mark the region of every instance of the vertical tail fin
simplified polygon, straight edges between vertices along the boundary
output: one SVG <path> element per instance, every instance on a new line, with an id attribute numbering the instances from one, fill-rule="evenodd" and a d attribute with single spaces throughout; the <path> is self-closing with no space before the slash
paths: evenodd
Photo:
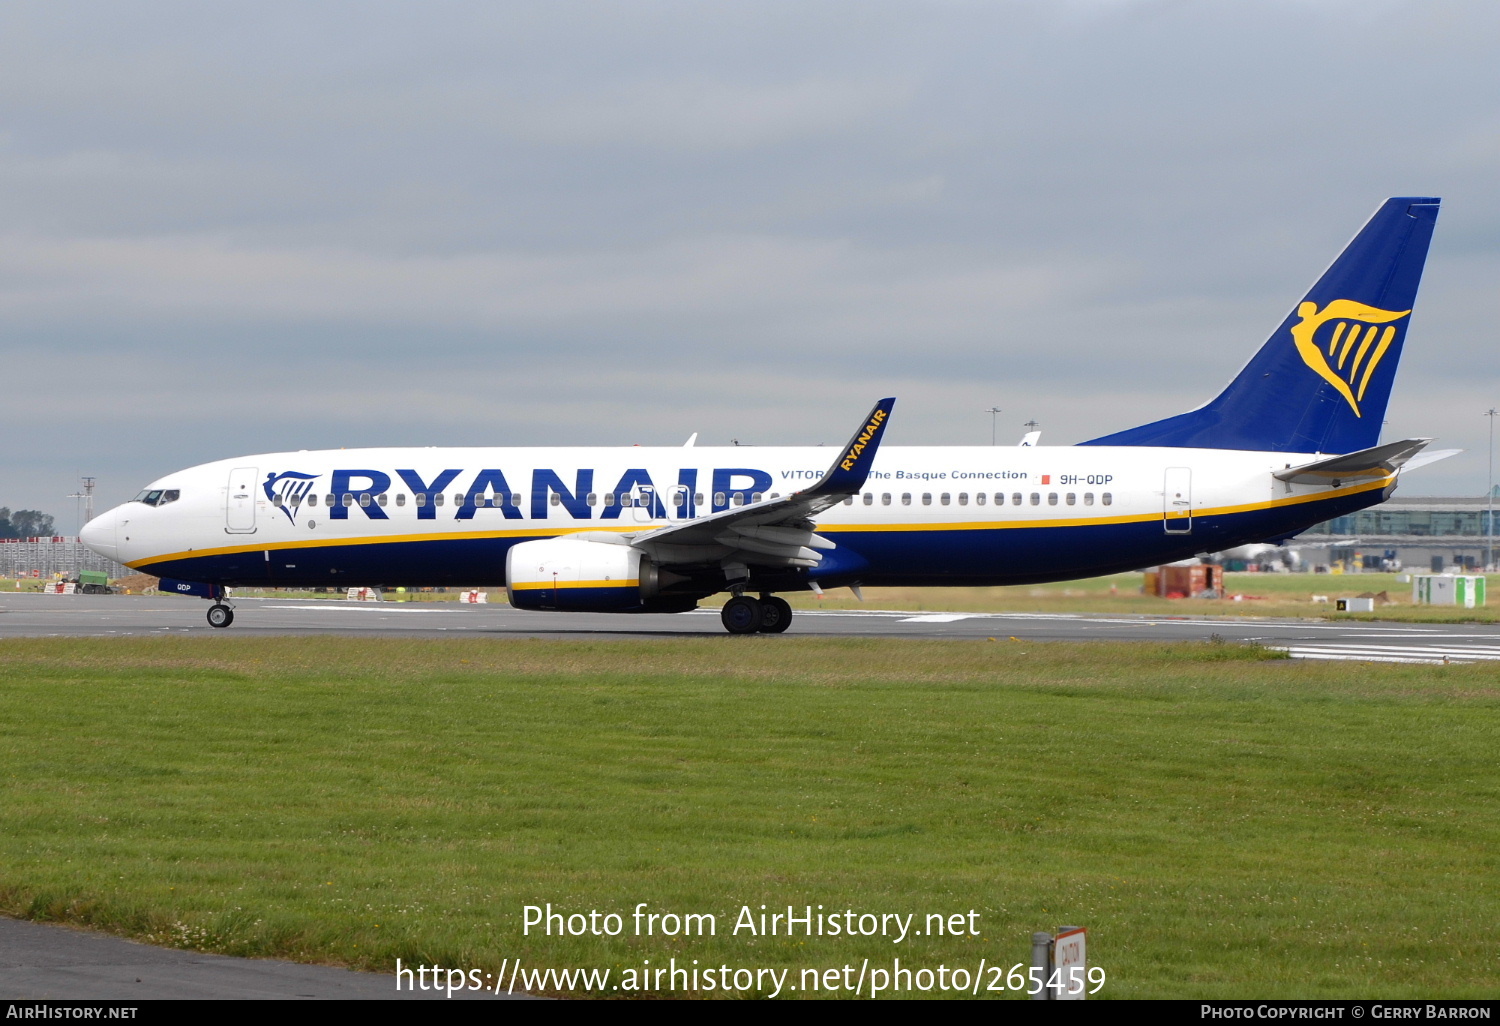
<path id="1" fill-rule="evenodd" d="M 1081 443 L 1087 445 L 1195 447 L 1271 451 L 1345 453 L 1376 446 L 1440 203 L 1436 198 L 1398 197 L 1386 201 L 1253 358 L 1218 397 L 1194 411 Z"/>

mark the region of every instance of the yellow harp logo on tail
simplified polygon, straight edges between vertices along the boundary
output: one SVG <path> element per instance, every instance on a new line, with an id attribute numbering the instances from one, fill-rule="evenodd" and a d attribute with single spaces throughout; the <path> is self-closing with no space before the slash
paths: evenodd
<path id="1" fill-rule="evenodd" d="M 1347 401 L 1357 417 L 1362 416 L 1359 405 L 1375 371 L 1395 337 L 1396 329 L 1391 323 L 1409 315 L 1412 310 L 1388 311 L 1345 299 L 1331 300 L 1320 312 L 1314 302 L 1303 301 L 1296 310 L 1301 321 L 1290 329 L 1296 348 L 1307 366 L 1332 385 Z"/>

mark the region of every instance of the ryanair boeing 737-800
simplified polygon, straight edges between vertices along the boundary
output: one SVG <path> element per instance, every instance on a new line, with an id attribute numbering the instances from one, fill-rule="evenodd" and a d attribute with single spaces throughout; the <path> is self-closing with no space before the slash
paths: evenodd
<path id="1" fill-rule="evenodd" d="M 210 463 L 167 475 L 84 527 L 83 542 L 107 557 L 161 578 L 161 589 L 209 598 L 208 623 L 224 628 L 233 621 L 227 587 L 505 585 L 511 605 L 523 609 L 605 612 L 680 612 L 724 591 L 723 624 L 732 633 L 781 632 L 791 623 L 791 608 L 777 593 L 861 585 L 999 585 L 1065 580 L 1133 569 L 1254 542 L 1281 542 L 1315 524 L 1380 502 L 1392 492 L 1400 472 L 1449 453 L 1421 453 L 1429 438 L 1380 443 L 1379 435 L 1437 214 L 1435 198 L 1392 198 L 1384 204 L 1219 397 L 1196 410 L 1068 447 L 882 447 L 894 400 L 877 403 L 830 465 L 824 448 L 390 448 L 272 453 Z"/>

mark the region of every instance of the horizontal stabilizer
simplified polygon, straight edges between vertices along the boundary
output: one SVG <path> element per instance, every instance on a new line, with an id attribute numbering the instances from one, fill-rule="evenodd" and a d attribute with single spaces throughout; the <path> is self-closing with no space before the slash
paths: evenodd
<path id="1" fill-rule="evenodd" d="M 1459 454 L 1466 450 L 1460 449 L 1448 449 L 1423 452 L 1407 461 L 1402 468 L 1405 471 L 1415 470 Z"/>
<path id="2" fill-rule="evenodd" d="M 1428 438 L 1403 440 L 1275 472 L 1274 478 L 1293 484 L 1331 484 L 1337 487 L 1341 482 L 1380 479 L 1389 476 L 1405 465 L 1433 440 Z"/>

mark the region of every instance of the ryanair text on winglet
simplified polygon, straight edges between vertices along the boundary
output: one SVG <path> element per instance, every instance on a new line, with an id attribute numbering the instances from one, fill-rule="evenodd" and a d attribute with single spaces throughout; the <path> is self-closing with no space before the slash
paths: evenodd
<path id="1" fill-rule="evenodd" d="M 887 415 L 885 410 L 877 409 L 868 423 L 857 438 L 840 464 L 840 468 L 846 471 L 852 470 L 857 461 L 859 456 L 883 422 Z"/>

